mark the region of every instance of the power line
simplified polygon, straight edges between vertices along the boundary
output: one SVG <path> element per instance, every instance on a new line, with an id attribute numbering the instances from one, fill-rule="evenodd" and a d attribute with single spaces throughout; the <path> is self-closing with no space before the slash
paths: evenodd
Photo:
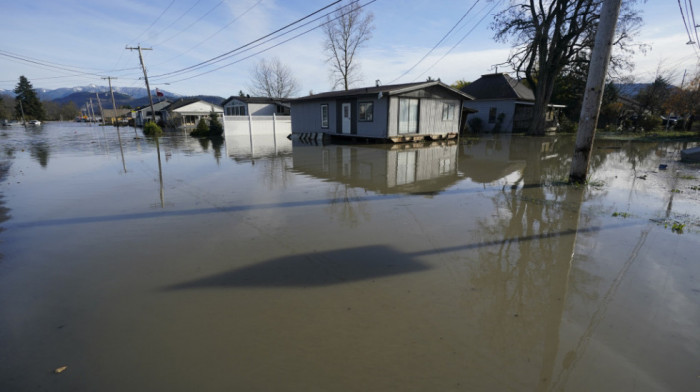
<path id="1" fill-rule="evenodd" d="M 171 80 L 170 84 L 192 79 L 212 72 L 213 72 L 238 63 L 262 53 L 263 53 L 306 34 L 323 26 L 346 15 L 348 13 L 345 13 L 327 22 L 319 24 L 318 26 L 313 27 L 294 36 L 271 46 L 240 59 L 213 69 L 188 77 L 176 80 Z M 377 1 L 378 0 L 372 0 L 358 7 L 362 8 Z M 246 51 L 262 45 L 262 43 L 246 50 Z"/>
<path id="2" fill-rule="evenodd" d="M 227 52 L 197 64 L 174 71 L 152 76 L 155 78 L 182 73 L 189 70 L 203 66 L 230 55 L 233 53 L 238 51 L 271 36 L 320 12 L 342 1 L 343 0 L 337 0 L 289 24 L 253 41 Z"/>
<path id="3" fill-rule="evenodd" d="M 417 62 L 411 67 L 399 76 L 390 82 L 388 84 L 392 84 L 410 72 L 414 69 L 434 51 L 456 28 L 479 2 L 481 0 L 476 0 L 472 5 L 462 16 L 457 22 L 437 43 Z"/>
<path id="4" fill-rule="evenodd" d="M 441 57 L 434 63 L 419 75 L 414 81 L 419 79 L 426 73 L 441 61 L 458 46 L 474 31 L 493 10 L 503 2 L 503 0 L 500 0 L 491 7 L 477 23 L 455 44 Z"/>
<path id="5" fill-rule="evenodd" d="M 699 27 L 696 22 L 693 8 L 692 4 L 692 0 L 687 0 L 688 5 L 689 3 L 690 9 L 690 13 L 692 22 L 693 30 L 695 34 L 696 40 L 696 44 L 697 42 L 699 49 L 700 47 L 700 38 L 697 31 L 698 27 Z"/>
<path id="6" fill-rule="evenodd" d="M 688 25 L 686 22 L 686 18 L 684 13 L 683 11 L 683 7 L 681 4 L 680 0 L 678 0 L 678 3 L 681 14 L 683 21 L 689 40 L 687 43 L 688 44 L 695 44 L 695 43 L 692 39 L 692 37 L 689 30 Z"/>
<path id="7" fill-rule="evenodd" d="M 167 63 L 190 52 L 192 50 L 210 39 L 215 36 L 245 15 L 264 0 L 259 0 L 243 12 L 237 16 L 230 22 L 206 38 L 197 43 L 185 51 L 159 64 L 156 64 L 156 66 L 162 64 Z"/>
<path id="8" fill-rule="evenodd" d="M 224 0 L 222 0 L 204 14 L 185 28 L 180 30 L 166 39 L 158 43 L 157 45 L 161 45 L 171 40 L 183 32 L 188 30 L 198 22 L 212 12 L 222 4 L 224 3 Z"/>
<path id="9" fill-rule="evenodd" d="M 172 0 L 171 2 L 160 14 L 141 34 L 134 39 L 129 42 L 137 42 L 139 38 L 140 38 L 153 27 L 175 2 L 175 0 Z"/>

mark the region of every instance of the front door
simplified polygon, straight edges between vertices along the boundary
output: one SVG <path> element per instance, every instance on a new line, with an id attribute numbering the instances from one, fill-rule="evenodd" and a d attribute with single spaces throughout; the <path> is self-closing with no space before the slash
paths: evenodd
<path id="1" fill-rule="evenodd" d="M 351 103 L 342 103 L 342 133 L 345 134 L 350 134 L 351 132 Z"/>

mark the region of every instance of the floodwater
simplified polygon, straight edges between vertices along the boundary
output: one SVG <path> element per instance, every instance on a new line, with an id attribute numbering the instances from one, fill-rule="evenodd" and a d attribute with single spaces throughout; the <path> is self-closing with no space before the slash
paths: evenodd
<path id="1" fill-rule="evenodd" d="M 2 128 L 0 136 L 0 390 L 95 391 L 161 390 L 254 391 L 679 391 L 700 390 L 700 166 L 678 163 L 680 143 L 597 142 L 592 161 L 592 183 L 583 187 L 565 186 L 573 144 L 572 136 L 534 138 L 497 136 L 428 145 L 310 145 L 268 136 L 244 137 L 221 141 L 193 139 L 181 134 L 166 134 L 157 145 L 132 128 L 121 129 L 121 148 L 115 128 L 50 122 L 39 128 Z"/>

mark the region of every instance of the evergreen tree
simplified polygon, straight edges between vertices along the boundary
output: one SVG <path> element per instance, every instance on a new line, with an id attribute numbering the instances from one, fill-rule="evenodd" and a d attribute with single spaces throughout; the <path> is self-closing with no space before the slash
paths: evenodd
<path id="1" fill-rule="evenodd" d="M 210 114 L 209 129 L 209 135 L 213 137 L 220 137 L 223 135 L 224 131 L 223 127 L 218 118 L 218 114 L 212 109 Z"/>
<path id="2" fill-rule="evenodd" d="M 44 120 L 45 116 L 42 105 L 38 97 L 31 84 L 25 76 L 20 76 L 19 81 L 14 91 L 16 95 L 15 102 L 16 100 L 15 111 L 18 118 L 21 118 L 23 110 L 26 120 L 33 119 Z"/>

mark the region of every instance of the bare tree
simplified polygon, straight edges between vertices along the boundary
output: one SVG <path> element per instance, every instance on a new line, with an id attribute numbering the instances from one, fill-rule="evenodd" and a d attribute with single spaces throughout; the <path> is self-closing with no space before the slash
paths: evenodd
<path id="1" fill-rule="evenodd" d="M 257 96 L 262 96 L 272 98 L 288 98 L 293 95 L 298 91 L 298 85 L 297 81 L 292 74 L 291 70 L 276 57 L 269 59 L 262 59 L 255 67 L 252 73 L 252 84 L 250 87 L 251 92 Z"/>
<path id="2" fill-rule="evenodd" d="M 524 76 L 533 88 L 535 96 L 532 121 L 529 127 L 529 134 L 539 134 L 544 132 L 546 108 L 550 101 L 556 77 L 568 66 L 577 62 L 588 62 L 600 13 L 602 0 L 553 0 L 544 2 L 532 0 L 511 0 L 509 7 L 496 15 L 492 27 L 496 32 L 496 40 L 503 42 L 510 40 L 514 47 L 509 60 L 519 76 Z M 612 70 L 626 65 L 624 54 L 632 52 L 631 39 L 641 24 L 641 18 L 634 6 L 636 0 L 629 0 L 624 3 L 617 23 L 617 29 L 614 41 L 618 55 L 611 60 Z"/>
<path id="3" fill-rule="evenodd" d="M 335 13 L 328 17 L 323 27 L 325 35 L 325 51 L 327 55 L 327 60 L 331 66 L 331 75 L 333 83 L 333 88 L 340 86 L 347 90 L 354 83 L 360 80 L 359 69 L 355 57 L 358 49 L 371 38 L 374 18 L 371 12 L 365 13 L 356 1 L 348 5 L 336 9 Z"/>

